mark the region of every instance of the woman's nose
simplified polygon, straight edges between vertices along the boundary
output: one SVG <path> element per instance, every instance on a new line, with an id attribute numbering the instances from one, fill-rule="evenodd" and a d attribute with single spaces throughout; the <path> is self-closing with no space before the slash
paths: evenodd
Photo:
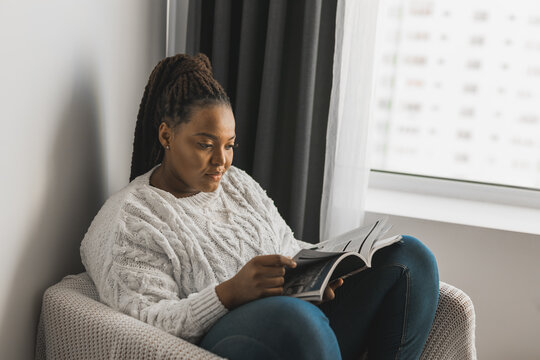
<path id="1" fill-rule="evenodd" d="M 214 151 L 212 158 L 212 160 L 213 164 L 218 165 L 224 165 L 226 161 L 225 153 L 224 149 L 218 148 Z"/>

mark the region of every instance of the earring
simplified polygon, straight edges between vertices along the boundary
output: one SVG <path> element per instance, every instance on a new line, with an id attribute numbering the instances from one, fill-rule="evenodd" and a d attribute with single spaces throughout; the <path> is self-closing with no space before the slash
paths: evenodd
<path id="1" fill-rule="evenodd" d="M 170 150 L 170 146 L 168 145 L 166 145 L 166 150 Z"/>

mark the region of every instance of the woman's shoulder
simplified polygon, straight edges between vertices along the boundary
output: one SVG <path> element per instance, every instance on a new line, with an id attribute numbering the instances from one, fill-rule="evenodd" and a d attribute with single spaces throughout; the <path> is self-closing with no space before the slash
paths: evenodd
<path id="1" fill-rule="evenodd" d="M 152 190 L 142 182 L 135 179 L 123 188 L 113 194 L 107 199 L 93 219 L 85 235 L 83 242 L 94 241 L 95 238 L 106 238 L 110 241 L 122 232 L 129 232 L 134 227 L 128 225 L 138 223 L 159 226 L 162 222 L 163 216 L 159 216 L 158 212 L 163 210 L 163 205 L 160 206 L 159 195 Z"/>
<path id="2" fill-rule="evenodd" d="M 102 233 L 105 231 L 115 231 L 115 229 L 119 224 L 120 214 L 123 208 L 130 202 L 129 200 L 132 196 L 134 188 L 127 186 L 108 197 L 95 216 L 87 232 L 85 237 L 91 236 L 97 233 Z"/>
<path id="3" fill-rule="evenodd" d="M 92 221 L 81 243 L 80 250 L 81 259 L 86 269 L 94 280 L 98 282 L 104 269 L 111 266 L 116 247 L 125 245 L 125 239 L 133 240 L 138 238 L 140 233 L 149 234 L 157 234 L 163 228 L 164 218 L 157 215 L 155 209 L 160 207 L 154 203 L 150 187 L 138 181 L 133 180 L 123 188 L 111 195 L 102 206 Z"/>
<path id="4" fill-rule="evenodd" d="M 129 218 L 134 218 L 147 217 L 154 213 L 157 207 L 156 204 L 159 203 L 159 195 L 151 190 L 149 185 L 145 184 L 144 180 L 140 178 L 136 178 L 121 189 L 111 195 L 102 206 L 96 215 L 92 223 L 91 227 L 105 227 L 109 229 L 114 230 Z"/>

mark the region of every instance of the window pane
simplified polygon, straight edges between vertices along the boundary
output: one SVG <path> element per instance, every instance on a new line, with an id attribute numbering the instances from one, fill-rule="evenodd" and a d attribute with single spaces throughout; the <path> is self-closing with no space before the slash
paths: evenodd
<path id="1" fill-rule="evenodd" d="M 485 0 L 384 0 L 386 6 L 381 9 L 381 23 L 378 36 L 374 102 L 372 107 L 371 156 L 371 168 L 376 169 L 536 188 L 540 188 L 540 0 L 489 1 Z"/>

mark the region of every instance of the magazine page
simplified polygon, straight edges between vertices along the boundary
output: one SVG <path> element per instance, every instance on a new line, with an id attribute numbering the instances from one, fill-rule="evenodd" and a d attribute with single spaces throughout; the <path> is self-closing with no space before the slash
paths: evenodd
<path id="1" fill-rule="evenodd" d="M 372 248 L 374 243 L 379 239 L 382 231 L 384 230 L 387 219 L 381 219 L 375 223 L 372 230 L 365 238 L 360 241 L 355 242 L 354 246 L 355 246 L 354 250 L 358 252 L 364 261 L 370 266 L 370 252 Z"/>
<path id="2" fill-rule="evenodd" d="M 397 235 L 384 239 L 378 239 L 371 243 L 370 247 L 366 246 L 360 250 L 363 252 L 360 254 L 363 259 L 365 259 L 366 265 L 371 268 L 371 263 L 374 253 L 380 249 L 393 244 L 401 240 L 401 235 Z"/>
<path id="3" fill-rule="evenodd" d="M 371 248 L 372 244 L 381 236 L 387 227 L 386 224 L 388 220 L 388 217 L 385 217 L 376 221 L 371 227 L 368 231 L 363 233 L 362 236 L 357 236 L 351 239 L 351 242 L 345 247 L 346 251 L 353 251 L 362 254 L 362 249 L 366 247 Z"/>
<path id="4" fill-rule="evenodd" d="M 359 250 L 362 242 L 372 233 L 380 227 L 384 227 L 387 222 L 388 217 L 381 219 L 374 223 L 365 225 L 338 236 L 322 242 L 318 243 L 317 246 L 311 249 L 317 249 L 322 251 L 333 252 L 355 251 Z M 377 233 L 382 233 L 381 231 L 377 231 Z"/>
<path id="5" fill-rule="evenodd" d="M 297 264 L 297 269 L 306 264 L 317 262 L 327 259 L 336 257 L 337 258 L 342 254 L 339 252 L 327 252 L 315 250 L 307 249 L 302 249 L 292 258 Z"/>
<path id="6" fill-rule="evenodd" d="M 336 266 L 331 275 L 329 282 L 331 282 L 340 278 L 345 279 L 357 273 L 367 269 L 365 262 L 360 258 L 358 253 L 347 253 L 347 255 L 342 257 L 340 262 Z"/>
<path id="7" fill-rule="evenodd" d="M 283 294 L 308 300 L 321 301 L 326 287 L 328 283 L 341 277 L 345 278 L 351 275 L 367 268 L 358 253 L 339 253 L 338 256 L 321 260 L 307 264 L 301 267 L 298 266 L 294 269 L 288 269 L 285 278 Z"/>
<path id="8" fill-rule="evenodd" d="M 399 235 L 397 235 L 384 239 L 377 240 L 373 245 L 373 246 L 370 252 L 370 256 L 371 258 L 373 254 L 380 249 L 393 244 L 401 240 L 403 236 Z"/>
<path id="9" fill-rule="evenodd" d="M 340 258 L 335 256 L 325 260 L 320 260 L 309 263 L 304 263 L 302 267 L 297 261 L 297 267 L 293 269 L 287 269 L 287 273 L 285 275 L 285 283 L 283 287 L 283 295 L 303 298 L 307 300 L 317 300 L 322 297 L 329 275 L 330 270 L 332 269 L 335 262 Z"/>

